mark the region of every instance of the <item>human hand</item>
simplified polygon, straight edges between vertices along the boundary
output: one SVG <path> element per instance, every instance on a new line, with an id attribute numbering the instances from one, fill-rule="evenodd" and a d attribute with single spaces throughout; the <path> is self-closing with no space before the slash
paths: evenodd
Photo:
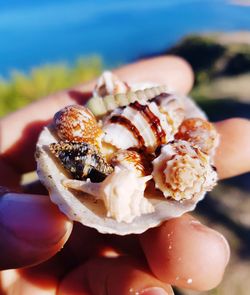
<path id="1" fill-rule="evenodd" d="M 206 290 L 214 287 L 220 282 L 229 258 L 229 246 L 220 234 L 205 226 L 189 215 L 167 221 L 158 228 L 151 229 L 141 235 L 131 235 L 123 237 L 112 235 L 103 235 L 90 228 L 77 224 L 72 224 L 45 195 L 39 195 L 44 190 L 39 184 L 25 188 L 20 186 L 21 174 L 35 169 L 34 152 L 38 135 L 42 127 L 48 124 L 55 112 L 66 105 L 83 102 L 89 92 L 93 87 L 94 81 L 71 90 L 48 97 L 4 118 L 0 122 L 1 141 L 0 152 L 0 173 L 1 185 L 10 189 L 10 193 L 2 193 L 0 200 L 0 269 L 2 269 L 0 280 L 0 292 L 24 294 L 81 294 L 85 295 L 114 294 L 139 294 L 142 290 L 159 287 L 165 290 L 166 294 L 173 294 L 170 285 L 199 290 Z M 221 179 L 249 171 L 250 165 L 249 155 L 250 149 L 250 126 L 249 121 L 241 119 L 229 119 L 215 124 L 221 136 L 221 142 L 216 154 L 215 162 Z M 191 89 L 193 81 L 192 71 L 183 60 L 173 57 L 161 57 L 126 66 L 115 71 L 120 78 L 131 83 L 145 81 L 167 84 L 181 93 L 186 93 Z M 159 294 L 147 291 L 143 295 Z M 123 255 L 115 257 L 118 252 Z"/>

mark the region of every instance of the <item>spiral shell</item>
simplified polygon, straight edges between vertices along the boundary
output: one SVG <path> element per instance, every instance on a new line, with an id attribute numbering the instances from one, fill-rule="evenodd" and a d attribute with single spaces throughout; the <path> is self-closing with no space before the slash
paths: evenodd
<path id="1" fill-rule="evenodd" d="M 95 116 L 99 117 L 103 116 L 119 107 L 127 106 L 127 105 L 136 101 L 146 101 L 151 99 L 162 93 L 168 92 L 167 91 L 167 87 L 165 86 L 157 86 L 155 87 L 147 88 L 143 90 L 131 91 L 124 93 L 113 94 L 102 97 L 98 96 L 94 96 L 87 102 L 86 106 L 92 111 Z"/>
<path id="2" fill-rule="evenodd" d="M 165 197 L 169 197 L 177 201 L 186 200 L 195 198 L 199 199 L 206 191 L 210 191 L 216 183 L 217 179 L 217 175 L 213 168 L 210 164 L 210 160 L 209 156 L 202 152 L 197 148 L 193 147 L 189 142 L 180 140 L 166 145 L 162 148 L 159 156 L 153 162 L 153 170 L 152 174 L 156 187 L 162 191 Z"/>
<path id="3" fill-rule="evenodd" d="M 145 157 L 141 154 L 135 151 L 129 150 L 118 150 L 113 156 L 111 160 L 111 162 L 112 166 L 121 168 L 122 169 L 126 169 L 132 171 L 138 176 L 145 176 L 147 173 L 149 169 L 148 165 L 147 165 Z"/>
<path id="4" fill-rule="evenodd" d="M 55 114 L 54 119 L 54 125 L 58 136 L 61 140 L 65 141 L 84 142 L 92 144 L 99 145 L 98 141 L 102 132 L 93 114 L 86 107 L 78 105 L 72 105 L 64 108 Z"/>
<path id="5" fill-rule="evenodd" d="M 201 150 L 203 152 L 207 154 L 213 154 L 215 149 L 218 144 L 219 138 L 218 134 L 213 124 L 204 119 L 200 118 L 191 118 L 183 121 L 179 128 L 178 132 L 175 134 L 175 138 L 179 140 L 185 140 L 190 142 L 194 145 L 198 146 Z"/>
<path id="6" fill-rule="evenodd" d="M 173 139 L 172 129 L 167 120 L 166 116 L 160 112 L 159 108 L 155 102 L 140 102 L 136 101 L 123 108 L 119 108 L 112 112 L 104 124 L 103 129 L 104 133 L 103 142 L 107 143 L 119 149 L 126 149 L 134 147 L 139 149 L 146 150 L 151 153 L 160 145 L 164 144 Z"/>
<path id="7" fill-rule="evenodd" d="M 103 97 L 107 95 L 122 93 L 125 93 L 130 89 L 127 83 L 123 82 L 111 72 L 107 71 L 105 71 L 100 77 L 97 81 L 97 83 L 93 91 L 93 96 L 96 97 Z"/>

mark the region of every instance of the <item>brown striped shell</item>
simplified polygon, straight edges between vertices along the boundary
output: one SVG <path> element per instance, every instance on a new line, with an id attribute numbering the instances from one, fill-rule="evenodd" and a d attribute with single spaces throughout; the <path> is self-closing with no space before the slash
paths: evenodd
<path id="1" fill-rule="evenodd" d="M 145 150 L 150 153 L 154 152 L 157 147 L 170 141 L 173 140 L 173 131 L 172 127 L 168 122 L 166 115 L 160 112 L 159 106 L 152 100 L 150 101 L 136 101 L 123 108 L 119 108 L 112 112 L 103 125 L 104 136 L 102 141 L 111 145 L 118 149 L 138 148 L 139 149 Z"/>

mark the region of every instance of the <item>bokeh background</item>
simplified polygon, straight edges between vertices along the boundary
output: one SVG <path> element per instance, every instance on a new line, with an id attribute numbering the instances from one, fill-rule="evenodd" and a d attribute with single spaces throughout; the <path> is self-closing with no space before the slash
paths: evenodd
<path id="1" fill-rule="evenodd" d="M 250 118 L 250 0 L 178 0 L 174 1 L 166 0 L 94 0 L 90 1 L 84 0 L 14 0 L 4 1 L 0 0 L 0 117 L 48 94 L 83 82 L 97 76 L 104 69 L 109 69 L 141 58 L 171 53 L 182 56 L 190 62 L 195 72 L 195 86 L 191 94 L 205 110 L 213 122 L 234 116 Z M 222 181 L 208 197 L 199 204 L 195 214 L 207 224 L 223 233 L 229 241 L 232 251 L 232 257 L 224 278 L 219 287 L 208 292 L 195 292 L 176 289 L 176 294 L 187 295 L 201 294 L 218 295 L 250 295 L 250 173 L 226 181 Z"/>

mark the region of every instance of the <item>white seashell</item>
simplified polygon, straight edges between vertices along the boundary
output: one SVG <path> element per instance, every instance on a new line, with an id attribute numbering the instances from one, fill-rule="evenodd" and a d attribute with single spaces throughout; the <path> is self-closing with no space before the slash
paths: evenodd
<path id="1" fill-rule="evenodd" d="M 158 106 L 161 113 L 165 114 L 168 122 L 171 126 L 173 131 L 171 132 L 175 133 L 179 129 L 178 128 L 184 119 L 185 118 L 185 114 L 184 105 L 181 99 L 176 95 L 172 93 L 163 93 L 150 100 L 155 102 Z"/>
<path id="2" fill-rule="evenodd" d="M 200 196 L 203 196 L 206 191 L 210 191 L 216 183 L 217 179 L 217 175 L 210 163 L 210 157 L 199 150 L 199 149 L 192 146 L 189 142 L 180 140 L 166 145 L 162 147 L 160 155 L 153 162 L 153 170 L 152 174 L 156 187 L 162 191 L 165 197 L 169 197 L 177 201 L 189 199 L 200 199 Z"/>
<path id="3" fill-rule="evenodd" d="M 145 149 L 149 152 L 153 152 L 160 145 L 172 140 L 173 138 L 173 131 L 167 120 L 166 115 L 160 112 L 159 108 L 154 101 L 150 102 L 144 101 L 139 103 L 137 101 L 124 108 L 118 108 L 108 117 L 104 123 L 103 128 L 104 133 L 103 142 L 111 145 L 119 149 L 127 149 L 133 147 L 141 149 Z"/>
<path id="4" fill-rule="evenodd" d="M 144 191 L 146 186 L 146 182 L 152 178 L 152 176 L 140 177 L 136 176 L 133 171 L 116 167 L 114 172 L 109 175 L 102 183 L 93 183 L 89 181 L 66 180 L 63 183 L 66 187 L 90 194 L 96 197 L 104 202 L 108 217 L 114 218 L 116 221 L 130 223 L 137 217 L 141 216 L 142 214 L 146 214 L 154 212 L 154 207 L 144 196 Z"/>
<path id="5" fill-rule="evenodd" d="M 129 88 L 128 84 L 122 81 L 111 72 L 109 71 L 105 71 L 99 78 L 97 81 L 97 83 L 93 91 L 93 96 L 102 97 L 106 96 L 107 95 L 122 93 L 126 93 L 129 89 Z"/>

